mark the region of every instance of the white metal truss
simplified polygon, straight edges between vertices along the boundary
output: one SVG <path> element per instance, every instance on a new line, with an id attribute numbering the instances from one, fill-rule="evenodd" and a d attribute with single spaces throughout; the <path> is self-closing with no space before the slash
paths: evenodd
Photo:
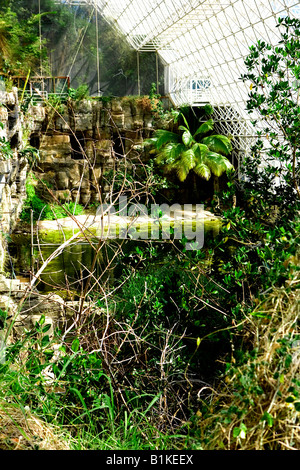
<path id="1" fill-rule="evenodd" d="M 124 34 L 131 46 L 138 51 L 157 51 L 166 67 L 165 80 L 165 87 L 175 105 L 189 104 L 196 105 L 210 101 L 216 108 L 216 118 L 223 132 L 229 132 L 238 139 L 242 134 L 245 138 L 239 143 L 242 151 L 249 149 L 247 137 L 253 133 L 245 106 L 250 86 L 240 80 L 241 75 L 246 72 L 244 61 L 249 52 L 249 47 L 260 39 L 275 44 L 280 36 L 276 27 L 278 16 L 300 17 L 300 0 L 84 0 L 80 1 L 96 7 L 101 15 Z M 75 0 L 63 0 L 68 3 Z"/>

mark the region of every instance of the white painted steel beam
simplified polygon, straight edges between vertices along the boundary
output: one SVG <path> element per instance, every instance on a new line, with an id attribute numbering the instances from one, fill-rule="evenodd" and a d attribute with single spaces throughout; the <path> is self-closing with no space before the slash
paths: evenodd
<path id="1" fill-rule="evenodd" d="M 212 105 L 220 107 L 220 126 L 226 131 L 227 121 L 237 134 L 251 135 L 245 104 L 248 96 L 249 86 L 240 80 L 241 75 L 246 72 L 244 61 L 249 52 L 249 47 L 260 39 L 275 45 L 280 35 L 276 26 L 278 16 L 300 17 L 300 0 L 86 0 L 86 3 L 97 8 L 100 14 L 123 34 L 134 49 L 138 51 L 157 51 L 166 67 L 166 81 L 167 90 L 175 105 L 187 104 L 196 105 L 203 96 L 203 104 L 209 99 Z M 201 90 L 202 80 L 210 80 L 210 87 Z M 199 88 L 192 90 L 195 82 L 199 84 Z M 67 4 L 76 0 L 64 0 Z"/>

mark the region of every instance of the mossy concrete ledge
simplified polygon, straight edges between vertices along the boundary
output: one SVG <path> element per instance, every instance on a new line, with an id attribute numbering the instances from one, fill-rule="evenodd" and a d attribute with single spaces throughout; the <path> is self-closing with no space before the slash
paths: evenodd
<path id="1" fill-rule="evenodd" d="M 75 233 L 81 231 L 84 236 L 93 236 L 107 238 L 123 238 L 122 234 L 126 233 L 130 234 L 131 230 L 141 235 L 140 238 L 148 239 L 146 234 L 151 235 L 157 226 L 161 231 L 167 231 L 170 227 L 174 228 L 185 227 L 199 228 L 204 230 L 204 232 L 212 232 L 213 236 L 218 233 L 222 224 L 222 219 L 212 213 L 207 211 L 202 211 L 197 213 L 191 212 L 178 211 L 170 216 L 166 214 L 159 218 L 152 218 L 146 215 L 135 217 L 114 215 L 85 215 L 63 218 L 51 221 L 46 220 L 37 222 L 37 229 L 43 239 L 55 236 L 55 232 L 63 232 L 66 238 L 70 237 Z"/>

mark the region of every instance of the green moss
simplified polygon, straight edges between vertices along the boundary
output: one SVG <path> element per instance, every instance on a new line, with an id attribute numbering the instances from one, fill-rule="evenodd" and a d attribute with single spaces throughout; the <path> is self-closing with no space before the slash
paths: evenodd
<path id="1" fill-rule="evenodd" d="M 35 185 L 35 180 L 33 175 L 29 175 L 26 182 L 26 189 L 27 199 L 25 200 L 22 212 L 20 216 L 21 220 L 28 222 L 31 220 L 31 211 L 33 211 L 33 220 L 35 221 L 39 219 L 44 220 L 53 220 L 66 217 L 68 216 L 68 212 L 74 215 L 79 215 L 83 213 L 83 207 L 80 205 L 73 202 L 65 203 L 61 205 L 55 204 L 50 204 L 43 200 L 36 194 Z"/>

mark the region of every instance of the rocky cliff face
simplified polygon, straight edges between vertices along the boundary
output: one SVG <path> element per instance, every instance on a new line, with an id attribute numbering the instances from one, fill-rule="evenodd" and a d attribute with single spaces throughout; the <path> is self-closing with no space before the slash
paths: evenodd
<path id="1" fill-rule="evenodd" d="M 53 196 L 62 203 L 76 201 L 84 205 L 100 201 L 110 189 L 109 173 L 113 170 L 117 172 L 130 171 L 140 159 L 138 148 L 144 137 L 148 137 L 152 128 L 153 114 L 150 101 L 146 97 L 114 99 L 103 101 L 95 99 L 77 101 L 70 101 L 66 104 L 46 105 L 42 103 L 30 105 L 24 115 L 20 110 L 18 99 L 18 91 L 16 87 L 10 92 L 1 92 L 0 101 L 0 121 L 2 125 L 0 132 L 1 143 L 0 154 L 0 272 L 4 270 L 4 257 L 6 238 L 14 229 L 26 197 L 25 183 L 29 165 L 22 152 L 27 144 L 39 149 L 40 159 L 34 169 L 38 183 L 37 190 L 41 197 L 53 201 Z M 5 151 L 5 146 L 9 142 L 11 149 L 10 156 Z"/>
<path id="2" fill-rule="evenodd" d="M 38 183 L 37 189 L 42 197 L 50 197 L 46 187 L 50 188 L 53 195 L 61 202 L 76 200 L 82 204 L 97 202 L 109 189 L 109 180 L 104 177 L 112 170 L 130 170 L 140 157 L 140 153 L 137 148 L 144 138 L 148 136 L 152 127 L 153 115 L 146 99 L 114 99 L 106 103 L 95 100 L 86 100 L 60 105 L 55 109 L 48 105 L 30 105 L 25 114 L 21 112 L 18 101 L 18 91 L 15 87 L 10 93 L 0 92 L 0 121 L 3 125 L 0 129 L 0 293 L 0 308 L 14 313 L 24 295 L 25 286 L 17 279 L 8 279 L 4 276 L 5 270 L 5 257 L 7 238 L 15 228 L 26 196 L 26 179 L 30 166 L 24 154 L 24 149 L 28 144 L 39 149 L 40 158 L 34 168 Z M 52 322 L 53 315 L 61 316 L 61 305 L 62 299 L 58 299 L 58 307 L 54 309 L 55 299 L 46 297 L 43 301 L 43 310 Z M 41 309 L 41 302 L 39 294 L 33 292 L 29 299 L 32 322 L 36 312 L 40 317 Z M 29 310 L 26 302 L 21 312 Z M 36 302 L 37 312 L 33 309 Z M 25 324 L 21 318 L 20 324 Z"/>
<path id="3" fill-rule="evenodd" d="M 24 200 L 26 196 L 25 185 L 28 165 L 27 160 L 22 154 L 23 146 L 23 117 L 20 112 L 18 100 L 18 92 L 17 88 L 13 88 L 11 92 L 0 92 L 0 120 L 1 124 L 0 133 L 0 271 L 4 270 L 5 247 L 7 236 L 11 233 L 15 226 L 23 205 Z"/>
<path id="4" fill-rule="evenodd" d="M 140 156 L 136 149 L 144 137 L 149 135 L 149 131 L 152 127 L 153 114 L 142 99 L 124 99 L 113 99 L 106 103 L 95 100 L 83 100 L 79 102 L 71 102 L 66 105 L 60 105 L 58 109 L 46 108 L 39 106 L 34 106 L 29 109 L 27 119 L 31 120 L 31 138 L 33 143 L 40 148 L 40 161 L 35 171 L 39 180 L 44 182 L 47 186 L 38 185 L 43 197 L 47 197 L 48 192 L 46 187 L 50 188 L 54 196 L 62 202 L 72 201 L 76 200 L 82 204 L 97 202 L 109 189 L 109 182 L 102 177 L 113 169 L 118 170 L 131 168 L 134 163 Z"/>

